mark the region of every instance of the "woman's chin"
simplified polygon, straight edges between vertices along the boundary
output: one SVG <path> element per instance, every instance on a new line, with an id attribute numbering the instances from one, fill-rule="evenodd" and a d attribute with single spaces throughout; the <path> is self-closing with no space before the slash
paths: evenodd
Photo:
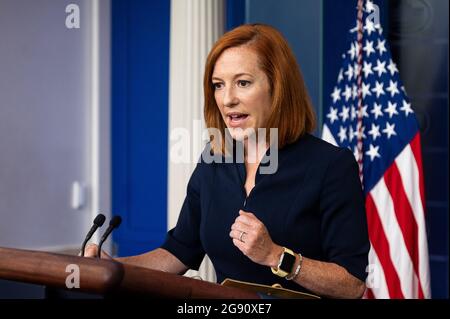
<path id="1" fill-rule="evenodd" d="M 255 130 L 252 128 L 244 128 L 239 127 L 235 128 L 228 128 L 230 134 L 233 139 L 237 141 L 242 142 L 255 135 Z"/>

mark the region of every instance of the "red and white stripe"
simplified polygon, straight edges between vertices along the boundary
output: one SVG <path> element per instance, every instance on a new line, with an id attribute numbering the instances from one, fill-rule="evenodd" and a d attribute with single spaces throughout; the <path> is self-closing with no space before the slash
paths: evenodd
<path id="1" fill-rule="evenodd" d="M 368 277 L 366 282 L 369 289 L 367 289 L 367 293 L 365 297 L 367 299 L 389 299 L 389 290 L 387 285 L 386 278 L 383 268 L 382 268 L 378 257 L 372 246 L 369 253 L 369 261 L 370 261 L 368 269 Z"/>
<path id="2" fill-rule="evenodd" d="M 421 169 L 422 165 L 420 149 L 420 137 L 418 133 L 411 143 L 405 147 L 379 181 L 369 193 L 366 198 L 366 208 L 370 239 L 373 251 L 369 256 L 369 264 L 379 266 L 383 271 L 378 273 L 385 278 L 379 278 L 378 281 L 387 284 L 372 288 L 367 297 L 371 295 L 376 298 L 430 298 L 429 260 L 425 226 L 423 181 Z"/>
<path id="3" fill-rule="evenodd" d="M 369 261 L 366 298 L 375 298 L 379 299 L 392 298 L 427 298 L 431 298 L 429 270 L 429 262 L 425 220 L 424 202 L 424 187 L 420 141 L 420 135 L 418 132 L 410 143 L 405 147 L 375 186 L 366 196 L 366 211 L 371 249 L 369 253 Z M 323 125 L 322 139 L 338 146 L 336 141 L 327 126 Z"/>

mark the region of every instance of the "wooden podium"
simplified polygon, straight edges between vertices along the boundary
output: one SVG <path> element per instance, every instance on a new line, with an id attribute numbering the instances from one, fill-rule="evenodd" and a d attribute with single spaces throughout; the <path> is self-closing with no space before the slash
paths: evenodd
<path id="1" fill-rule="evenodd" d="M 225 287 L 217 284 L 145 268 L 120 263 L 115 261 L 93 258 L 89 258 L 44 252 L 5 248 L 0 248 L 0 279 L 43 285 L 47 287 L 100 295 L 108 297 L 126 296 L 188 299 L 192 298 L 213 299 L 260 299 L 260 296 L 256 293 L 232 287 Z M 75 266 L 79 271 L 79 288 L 67 288 L 66 280 Z"/>

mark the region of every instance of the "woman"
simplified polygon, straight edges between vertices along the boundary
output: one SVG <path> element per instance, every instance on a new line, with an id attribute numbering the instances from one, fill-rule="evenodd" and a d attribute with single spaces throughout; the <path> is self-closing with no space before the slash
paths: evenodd
<path id="1" fill-rule="evenodd" d="M 314 129 L 314 116 L 306 88 L 293 54 L 286 41 L 278 31 L 266 25 L 255 24 L 241 26 L 227 33 L 215 43 L 207 59 L 204 80 L 205 104 L 205 120 L 208 128 L 215 128 L 224 136 L 229 133 L 235 143 L 229 148 L 216 133 L 203 152 L 203 158 L 212 154 L 218 158 L 232 157 L 233 161 L 200 161 L 192 175 L 187 187 L 187 194 L 176 227 L 169 231 L 162 247 L 138 256 L 118 258 L 119 261 L 173 273 L 181 274 L 190 268 L 197 270 L 206 253 L 210 257 L 216 271 L 218 282 L 226 278 L 271 285 L 278 282 L 284 287 L 330 297 L 359 298 L 364 294 L 368 250 L 369 246 L 363 196 L 356 163 L 350 150 L 337 148 L 309 134 Z M 261 169 L 266 158 L 278 152 L 277 170 L 269 174 L 262 174 Z M 278 128 L 278 135 L 275 140 L 270 134 L 257 133 L 259 128 Z M 235 150 L 242 145 L 244 158 L 241 162 L 230 152 Z M 97 247 L 91 244 L 86 251 L 86 256 L 95 256 Z"/>

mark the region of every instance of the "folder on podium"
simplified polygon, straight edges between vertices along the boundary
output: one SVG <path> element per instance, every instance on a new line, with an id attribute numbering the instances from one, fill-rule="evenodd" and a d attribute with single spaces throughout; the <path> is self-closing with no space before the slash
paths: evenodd
<path id="1" fill-rule="evenodd" d="M 296 291 L 282 287 L 281 285 L 277 284 L 270 286 L 261 284 L 242 281 L 235 280 L 227 278 L 222 283 L 222 285 L 228 287 L 232 287 L 240 289 L 270 297 L 274 298 L 287 299 L 321 299 L 320 297 L 312 294 Z"/>

